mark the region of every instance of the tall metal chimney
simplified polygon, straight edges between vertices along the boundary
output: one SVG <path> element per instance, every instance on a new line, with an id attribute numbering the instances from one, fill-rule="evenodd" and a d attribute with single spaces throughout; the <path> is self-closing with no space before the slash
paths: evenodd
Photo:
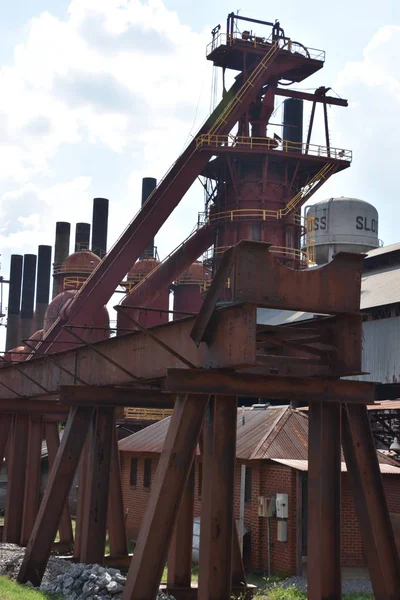
<path id="1" fill-rule="evenodd" d="M 61 283 L 60 278 L 57 277 L 57 273 L 65 259 L 69 256 L 70 234 L 70 223 L 64 222 L 57 222 L 56 225 L 55 250 L 54 256 L 53 283 L 53 292 L 52 296 L 53 298 L 61 292 Z"/>
<path id="2" fill-rule="evenodd" d="M 33 319 L 34 309 L 35 281 L 36 283 L 36 267 L 37 259 L 36 255 L 30 254 L 25 254 L 24 256 L 22 289 L 21 308 L 21 322 L 20 339 L 23 340 L 29 338 L 34 331 L 34 323 Z"/>
<path id="3" fill-rule="evenodd" d="M 101 258 L 106 254 L 107 250 L 108 213 L 109 203 L 108 199 L 102 198 L 94 198 L 93 203 L 92 232 L 92 251 Z"/>
<path id="4" fill-rule="evenodd" d="M 287 98 L 283 104 L 283 139 L 285 140 L 294 142 L 299 144 L 299 147 L 292 151 L 302 151 L 300 144 L 303 142 L 303 101 L 295 98 Z"/>
<path id="5" fill-rule="evenodd" d="M 8 304 L 6 343 L 6 350 L 9 350 L 18 346 L 20 339 L 20 310 L 21 290 L 23 261 L 23 255 L 11 255 L 10 266 L 10 278 Z"/>
<path id="6" fill-rule="evenodd" d="M 49 301 L 51 270 L 51 261 L 52 247 L 47 245 L 39 245 L 38 250 L 37 277 L 36 292 L 35 329 L 38 330 L 43 329 L 44 317 Z"/>
<path id="7" fill-rule="evenodd" d="M 75 236 L 75 252 L 89 249 L 90 241 L 90 223 L 76 223 Z"/>
<path id="8" fill-rule="evenodd" d="M 143 206 L 150 195 L 157 186 L 157 180 L 151 177 L 147 177 L 142 179 L 142 198 L 141 202 L 142 206 Z M 149 243 L 143 254 L 141 255 L 140 259 L 147 258 L 154 258 L 154 237 Z"/>

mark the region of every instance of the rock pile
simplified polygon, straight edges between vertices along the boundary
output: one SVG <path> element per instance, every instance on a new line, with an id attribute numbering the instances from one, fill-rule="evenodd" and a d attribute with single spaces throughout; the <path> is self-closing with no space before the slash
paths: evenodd
<path id="1" fill-rule="evenodd" d="M 106 568 L 99 565 L 71 564 L 71 567 L 67 573 L 63 573 L 57 576 L 53 582 L 47 583 L 41 586 L 42 591 L 64 597 L 68 600 L 117 600 L 121 599 L 126 579 L 119 570 L 111 568 Z M 159 591 L 158 600 L 168 600 L 173 598 Z"/>

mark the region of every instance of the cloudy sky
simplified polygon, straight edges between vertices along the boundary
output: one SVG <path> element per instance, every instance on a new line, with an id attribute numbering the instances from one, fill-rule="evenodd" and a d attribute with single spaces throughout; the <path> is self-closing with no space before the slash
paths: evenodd
<path id="1" fill-rule="evenodd" d="M 3 277 L 8 275 L 10 253 L 36 252 L 38 243 L 53 244 L 55 220 L 90 221 L 93 196 L 104 196 L 110 198 L 110 244 L 115 240 L 140 207 L 140 181 L 144 175 L 161 178 L 207 115 L 211 99 L 212 67 L 204 57 L 211 30 L 218 22 L 224 26 L 227 13 L 241 9 L 241 14 L 271 21 L 279 19 L 287 35 L 308 46 L 326 50 L 326 67 L 303 84 L 307 89 L 325 85 L 350 101 L 350 108 L 332 108 L 330 114 L 331 144 L 354 150 L 353 166 L 327 183 L 314 199 L 338 195 L 358 196 L 376 205 L 380 213 L 380 237 L 388 244 L 400 240 L 397 224 L 400 214 L 397 196 L 400 95 L 400 4 L 395 0 L 381 0 L 378 5 L 370 0 L 338 0 L 329 8 L 320 0 L 286 0 L 281 3 L 249 0 L 243 5 L 233 5 L 227 0 L 192 2 L 184 0 L 14 0 L 7 3 L 3 0 L 0 23 L 0 247 Z M 196 182 L 156 239 L 161 258 L 191 231 L 203 204 L 202 187 Z"/>

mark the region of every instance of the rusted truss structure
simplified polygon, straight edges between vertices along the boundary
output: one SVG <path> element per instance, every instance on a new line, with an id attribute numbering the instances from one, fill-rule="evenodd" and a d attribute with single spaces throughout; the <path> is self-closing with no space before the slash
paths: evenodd
<path id="1" fill-rule="evenodd" d="M 1 385 L 0 402 L 3 412 L 20 412 L 60 414 L 70 409 L 67 425 L 29 541 L 18 580 L 40 583 L 66 503 L 68 492 L 79 464 L 85 479 L 79 490 L 75 557 L 87 562 L 103 562 L 107 526 L 113 558 L 130 563 L 124 599 L 154 598 L 168 559 L 168 590 L 178 598 L 231 598 L 231 592 L 248 594 L 233 517 L 233 505 L 237 396 L 259 396 L 272 399 L 293 399 L 309 401 L 309 478 L 308 587 L 309 599 L 341 598 L 340 539 L 340 479 L 341 441 L 351 481 L 368 564 L 376 598 L 400 598 L 400 567 L 365 405 L 374 401 L 374 384 L 337 378 L 361 372 L 361 321 L 359 302 L 362 256 L 340 254 L 328 266 L 308 271 L 296 271 L 284 266 L 271 256 L 268 244 L 243 241 L 225 255 L 199 315 L 167 324 L 52 355 L 51 361 L 44 357 L 0 370 L 0 384 L 5 382 L 22 398 L 9 400 L 7 390 Z M 128 560 L 114 419 L 117 406 L 175 406 L 133 558 Z M 192 464 L 198 442 L 203 456 L 200 564 L 198 590 L 190 587 L 190 566 L 193 509 Z M 276 308 L 324 313 L 326 317 L 288 326 L 265 327 L 257 324 L 257 308 Z M 231 302 L 224 306 L 216 306 L 216 299 L 229 278 Z M 2 419 L 2 452 L 12 417 Z"/>
<path id="2" fill-rule="evenodd" d="M 71 543 L 71 525 L 67 507 L 68 491 L 79 468 L 78 503 L 74 557 L 84 562 L 103 562 L 107 528 L 112 562 L 130 564 L 123 600 L 149 600 L 155 598 L 164 566 L 168 559 L 168 589 L 177 599 L 228 600 L 232 593 L 249 594 L 233 520 L 233 503 L 237 400 L 240 396 L 309 402 L 309 482 L 308 587 L 311 600 L 341 598 L 340 549 L 340 455 L 341 441 L 352 483 L 368 563 L 376 599 L 400 599 L 400 567 L 365 405 L 375 400 L 374 384 L 339 379 L 361 373 L 361 316 L 359 312 L 362 256 L 340 254 L 324 268 L 303 271 L 278 261 L 270 244 L 299 249 L 298 217 L 301 206 L 333 174 L 350 166 L 351 152 L 331 149 L 327 127 L 327 104 L 346 105 L 346 101 L 327 96 L 325 87 L 310 95 L 279 87 L 279 82 L 300 82 L 323 67 L 324 54 L 287 39 L 280 25 L 251 20 L 273 28 L 270 37 L 256 37 L 248 30 L 237 36 L 233 21 L 246 18 L 229 14 L 226 37 L 216 27 L 207 57 L 217 66 L 240 71 L 230 89 L 103 260 L 68 304 L 26 361 L 0 368 L 0 452 L 8 458 L 9 474 L 4 539 L 28 545 L 18 581 L 40 583 L 58 528 L 63 542 Z M 204 225 L 130 293 L 130 304 L 120 308 L 137 330 L 93 344 L 83 338 L 92 314 L 108 302 L 120 282 L 200 174 L 216 182 L 214 204 Z M 128 557 L 115 423 L 119 407 L 174 408 L 173 414 L 133 558 Z M 211 284 L 199 314 L 148 329 L 141 324 L 136 307 L 146 307 L 212 244 L 215 250 Z M 266 134 L 276 94 L 313 101 L 313 118 L 317 102 L 324 107 L 327 146 L 314 148 L 311 143 L 311 126 L 306 143 L 283 139 L 281 146 Z M 193 509 L 192 466 L 197 444 L 203 459 L 199 586 L 192 589 L 190 579 Z M 324 316 L 300 323 L 273 327 L 258 324 L 259 308 L 306 311 Z M 44 422 L 52 468 L 42 501 L 38 509 L 41 440 Z M 58 450 L 57 421 L 69 418 Z"/>

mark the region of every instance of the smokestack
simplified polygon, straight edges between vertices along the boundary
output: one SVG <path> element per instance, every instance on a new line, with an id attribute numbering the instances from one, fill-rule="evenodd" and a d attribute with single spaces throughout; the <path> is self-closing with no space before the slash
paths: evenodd
<path id="1" fill-rule="evenodd" d="M 37 277 L 36 294 L 35 329 L 38 330 L 43 329 L 44 317 L 49 301 L 51 270 L 51 261 L 52 247 L 47 245 L 39 245 L 38 250 Z"/>
<path id="2" fill-rule="evenodd" d="M 107 241 L 108 219 L 108 211 L 109 203 L 108 199 L 102 198 L 94 198 L 93 203 L 92 232 L 92 251 L 101 258 L 107 253 Z"/>
<path id="3" fill-rule="evenodd" d="M 75 233 L 75 252 L 89 249 L 90 239 L 90 224 L 86 223 L 77 223 Z"/>
<path id="4" fill-rule="evenodd" d="M 289 141 L 295 142 L 302 145 L 303 139 L 303 101 L 295 98 L 287 98 L 283 104 L 284 108 L 283 115 L 283 139 Z M 301 152 L 301 147 L 299 144 L 299 148 L 294 150 Z"/>
<path id="5" fill-rule="evenodd" d="M 141 202 L 142 206 L 143 206 L 150 195 L 157 186 L 157 180 L 151 177 L 147 177 L 142 179 L 142 198 Z M 143 254 L 141 255 L 140 259 L 147 258 L 154 258 L 154 237 L 149 243 Z"/>
<path id="6" fill-rule="evenodd" d="M 36 255 L 30 254 L 24 254 L 23 275 L 22 291 L 21 306 L 21 327 L 20 338 L 21 340 L 29 338 L 34 331 L 34 324 L 33 320 L 36 273 L 36 265 L 37 259 Z"/>
<path id="7" fill-rule="evenodd" d="M 10 278 L 8 304 L 6 343 L 6 350 L 14 348 L 18 346 L 20 339 L 20 309 L 23 256 L 13 254 L 15 255 L 11 255 L 10 266 Z"/>
<path id="8" fill-rule="evenodd" d="M 61 292 L 61 282 L 57 275 L 57 273 L 65 259 L 69 256 L 70 232 L 70 223 L 64 222 L 57 222 L 56 225 L 55 251 L 54 256 L 53 294 L 53 298 Z"/>

